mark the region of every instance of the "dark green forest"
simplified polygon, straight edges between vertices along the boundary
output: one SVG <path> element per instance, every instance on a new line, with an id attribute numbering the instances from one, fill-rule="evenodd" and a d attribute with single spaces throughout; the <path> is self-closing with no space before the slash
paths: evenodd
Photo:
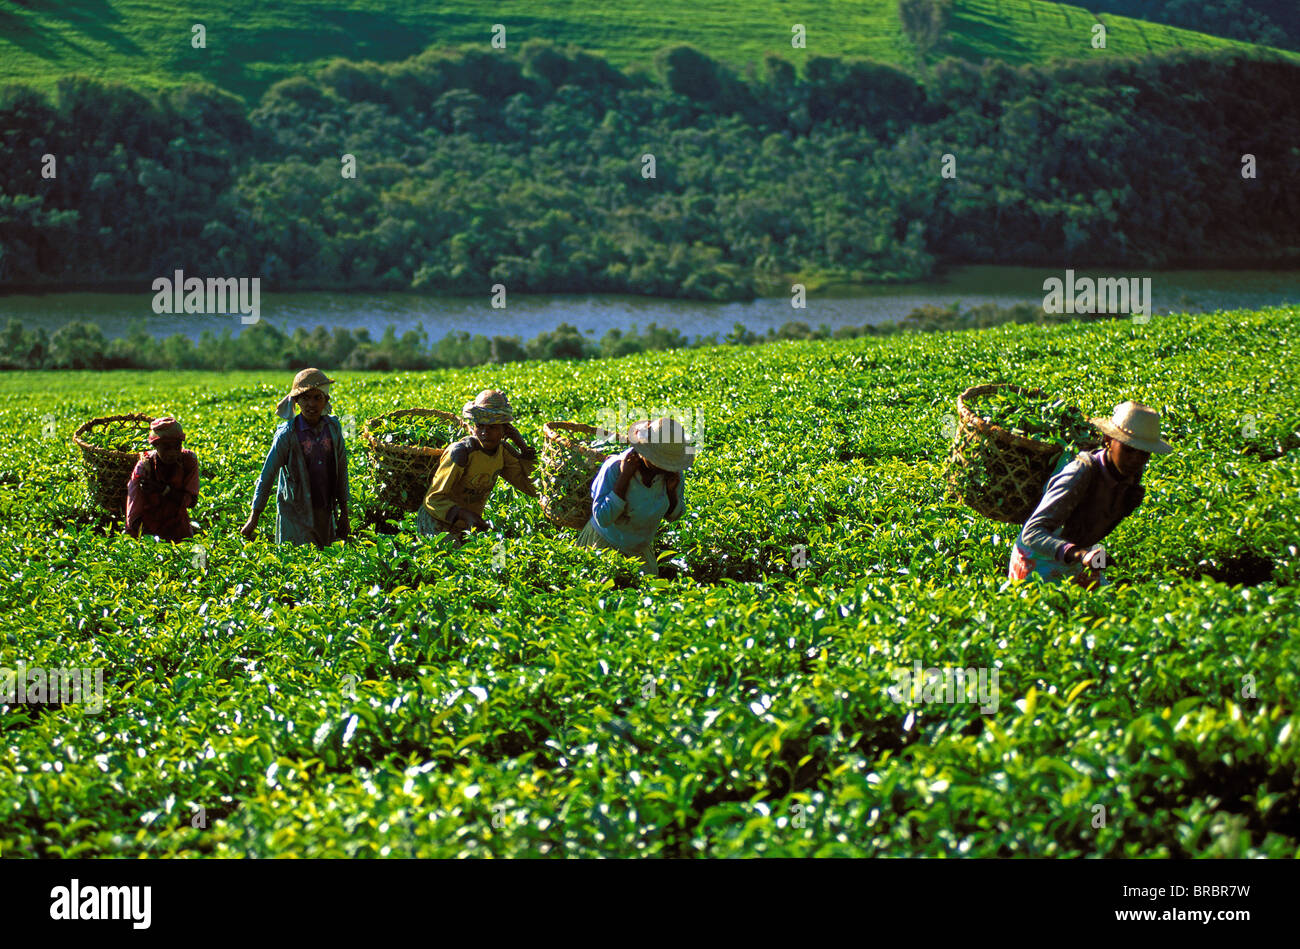
<path id="1" fill-rule="evenodd" d="M 1094 0 L 1086 6 L 1094 13 L 1112 12 L 1124 16 L 1190 29 L 1209 34 L 1280 48 L 1300 50 L 1300 4 L 1295 0 Z"/>
<path id="2" fill-rule="evenodd" d="M 758 76 L 743 78 L 689 46 L 665 50 L 650 72 L 622 72 L 589 55 L 533 42 L 510 54 L 482 49 L 432 50 L 396 65 L 335 62 L 317 75 L 279 82 L 252 108 L 209 86 L 149 94 L 78 78 L 61 81 L 53 98 L 13 85 L 0 92 L 0 287 L 93 285 L 145 291 L 159 274 L 258 276 L 265 289 L 415 289 L 432 293 L 485 294 L 498 282 L 513 292 L 617 292 L 723 300 L 789 292 L 789 281 L 922 279 L 948 263 L 1148 267 L 1280 263 L 1300 258 L 1300 66 L 1279 60 L 1205 53 L 1021 67 L 947 59 L 933 65 L 924 84 L 903 70 L 869 61 L 812 57 L 803 76 L 775 57 Z M 41 176 L 46 153 L 57 160 L 57 177 Z M 944 154 L 954 156 L 956 177 L 941 176 Z M 1255 156 L 1257 177 L 1241 174 L 1246 154 Z M 356 178 L 343 177 L 345 155 L 355 156 Z M 655 177 L 644 177 L 644 155 L 654 155 Z"/>

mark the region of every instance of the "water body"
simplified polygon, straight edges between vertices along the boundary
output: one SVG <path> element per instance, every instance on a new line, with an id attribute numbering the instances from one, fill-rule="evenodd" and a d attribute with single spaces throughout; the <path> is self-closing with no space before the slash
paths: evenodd
<path id="1" fill-rule="evenodd" d="M 653 323 L 678 330 L 691 339 L 714 334 L 721 341 L 737 322 L 758 333 L 791 321 L 835 327 L 899 321 L 919 305 L 1043 303 L 1043 281 L 1050 277 L 1064 278 L 1064 270 L 984 266 L 956 268 L 926 283 L 842 287 L 822 296 L 809 297 L 805 309 L 792 309 L 789 297 L 764 298 L 749 302 L 719 303 L 611 295 L 509 296 L 506 309 L 493 309 L 488 292 L 478 297 L 433 297 L 410 293 L 262 293 L 261 318 L 290 333 L 298 327 L 365 328 L 377 339 L 391 323 L 399 334 L 422 325 L 432 342 L 451 332 L 531 338 L 567 322 L 597 340 L 613 327 L 624 331 Z M 14 317 L 28 327 L 42 326 L 51 332 L 71 321 L 82 320 L 97 323 L 109 338 L 125 335 L 136 324 L 159 338 L 179 333 L 196 341 L 204 330 L 237 335 L 245 328 L 238 315 L 158 315 L 152 312 L 153 291 L 146 289 L 139 293 L 64 293 L 0 295 L 0 325 Z M 1101 271 L 1080 269 L 1074 277 L 1151 277 L 1152 313 L 1213 311 L 1300 302 L 1300 270 Z"/>

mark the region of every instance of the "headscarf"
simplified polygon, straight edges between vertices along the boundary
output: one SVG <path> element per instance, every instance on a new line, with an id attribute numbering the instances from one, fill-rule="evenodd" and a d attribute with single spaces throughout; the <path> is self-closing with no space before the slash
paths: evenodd
<path id="1" fill-rule="evenodd" d="M 183 442 L 184 434 L 182 427 L 174 417 L 167 416 L 154 419 L 151 423 L 147 442 L 152 445 L 159 441 L 172 440 Z"/>

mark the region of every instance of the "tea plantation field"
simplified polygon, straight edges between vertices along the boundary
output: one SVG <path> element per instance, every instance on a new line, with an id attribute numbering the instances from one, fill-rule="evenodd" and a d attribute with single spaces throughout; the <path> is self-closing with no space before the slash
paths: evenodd
<path id="1" fill-rule="evenodd" d="M 0 79 L 51 88 L 63 75 L 79 74 L 151 88 L 204 81 L 254 101 L 274 82 L 313 71 L 337 57 L 382 62 L 406 59 L 428 48 L 491 43 L 493 24 L 505 25 L 507 48 L 538 38 L 599 53 L 617 66 L 650 67 L 660 50 L 688 42 L 739 70 L 759 68 L 768 52 L 784 57 L 801 70 L 811 56 L 859 56 L 910 67 L 916 58 L 899 25 L 896 0 L 820 0 L 816 4 L 760 0 L 702 3 L 698 0 L 666 0 L 650 5 L 633 0 L 606 0 L 598 5 L 567 0 L 497 0 L 488 7 L 479 0 L 413 0 L 400 4 L 361 0 L 323 4 L 306 0 L 232 0 L 196 11 L 162 0 L 28 0 L 0 7 Z M 1017 64 L 1093 56 L 1091 27 L 1098 20 L 1082 6 L 1038 0 L 958 0 L 942 52 L 979 62 L 988 57 Z M 1128 56 L 1179 50 L 1250 49 L 1251 44 L 1107 13 L 1107 53 Z M 806 49 L 791 48 L 793 23 L 807 28 Z M 205 47 L 193 48 L 193 25 L 205 26 Z"/>
<path id="2" fill-rule="evenodd" d="M 0 856 L 522 856 L 551 855 L 1300 856 L 1300 594 L 1300 308 L 992 330 L 657 353 L 609 361 L 509 365 L 423 375 L 336 373 L 334 413 L 361 419 L 402 406 L 456 409 L 485 386 L 508 390 L 530 441 L 552 417 L 594 422 L 603 406 L 674 407 L 703 413 L 703 448 L 685 483 L 688 514 L 660 537 L 672 563 L 653 581 L 615 553 L 580 550 L 525 497 L 500 484 L 486 512 L 498 530 L 461 546 L 419 539 L 410 516 L 393 536 L 360 529 L 373 484 L 359 439 L 351 440 L 355 536 L 323 552 L 273 546 L 269 517 L 255 543 L 237 537 L 292 369 L 273 374 L 0 374 L 0 557 L 3 665 L 103 668 L 105 707 L 8 705 L 0 716 Z M 1098 416 L 1128 397 L 1160 407 L 1174 454 L 1150 462 L 1146 504 L 1108 539 L 1116 586 L 1096 592 L 1007 583 L 1006 562 L 1014 531 L 945 500 L 941 478 L 956 393 L 980 381 L 1036 384 Z M 72 429 L 92 416 L 131 410 L 179 416 L 203 465 L 199 549 L 105 534 L 107 519 L 88 510 Z M 892 687 L 915 664 L 997 671 L 996 710 L 965 702 L 913 703 Z"/>

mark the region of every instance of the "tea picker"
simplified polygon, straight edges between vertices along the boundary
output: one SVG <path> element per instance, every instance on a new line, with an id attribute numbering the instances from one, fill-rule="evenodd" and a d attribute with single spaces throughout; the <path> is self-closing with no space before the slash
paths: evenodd
<path id="1" fill-rule="evenodd" d="M 1025 579 L 1031 576 L 1050 581 L 1065 579 L 1087 587 L 1105 583 L 1106 553 L 1097 545 L 1143 502 L 1145 490 L 1140 480 L 1152 453 L 1167 454 L 1173 449 L 1159 437 L 1160 414 L 1145 404 L 1127 401 L 1117 406 L 1111 419 L 1098 418 L 1090 420 L 1103 434 L 1103 447 L 1093 452 L 1082 452 L 1058 470 L 1048 482 L 1039 503 L 1025 523 L 1013 547 L 1009 567 L 1010 579 Z"/>
<path id="2" fill-rule="evenodd" d="M 300 371 L 275 412 L 283 421 L 273 435 L 272 444 L 256 484 L 250 516 L 239 532 L 247 539 L 253 539 L 261 513 L 268 502 L 274 486 L 276 490 L 276 542 L 323 547 L 348 536 L 349 488 L 346 451 L 341 422 L 336 416 L 324 413 L 330 402 L 330 388 L 334 381 L 319 369 L 311 368 Z M 295 404 L 300 411 L 295 417 Z"/>
<path id="3" fill-rule="evenodd" d="M 417 528 L 424 537 L 446 532 L 459 539 L 469 530 L 484 530 L 489 526 L 482 516 L 487 500 L 500 477 L 527 495 L 536 498 L 539 492 L 530 479 L 537 454 L 525 441 L 514 426 L 513 411 L 505 393 L 498 390 L 485 390 L 463 408 L 462 417 L 472 425 L 473 434 L 454 443 L 443 452 L 417 517 Z M 516 446 L 517 451 L 506 444 L 506 438 Z"/>
<path id="4" fill-rule="evenodd" d="M 581 546 L 615 549 L 628 556 L 641 558 L 645 575 L 658 576 L 658 565 L 654 548 L 654 539 L 661 522 L 678 520 L 686 510 L 682 474 L 694 462 L 694 446 L 688 445 L 683 426 L 673 418 L 662 418 L 655 421 L 638 423 L 628 434 L 629 448 L 605 460 L 591 486 L 592 511 L 576 542 Z"/>
<path id="5" fill-rule="evenodd" d="M 139 459 L 131 473 L 127 488 L 125 533 L 133 536 L 154 535 L 164 540 L 177 541 L 193 536 L 194 526 L 188 513 L 196 502 L 199 491 L 199 464 L 195 452 L 181 448 L 185 433 L 175 418 L 166 416 L 152 420 L 147 438 L 151 450 Z"/>

